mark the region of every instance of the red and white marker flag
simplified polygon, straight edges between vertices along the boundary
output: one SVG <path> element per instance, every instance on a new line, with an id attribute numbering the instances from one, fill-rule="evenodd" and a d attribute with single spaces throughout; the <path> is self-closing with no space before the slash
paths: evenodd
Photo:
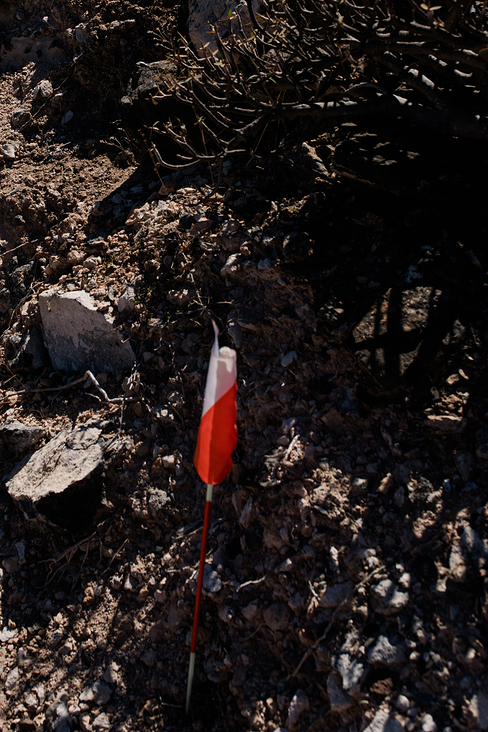
<path id="1" fill-rule="evenodd" d="M 232 349 L 225 347 L 219 349 L 218 338 L 219 331 L 216 325 L 212 320 L 215 333 L 215 340 L 212 348 L 206 383 L 203 411 L 199 429 L 197 444 L 194 459 L 194 464 L 200 477 L 204 483 L 214 485 L 218 484 L 228 475 L 232 468 L 232 453 L 237 443 L 236 412 L 236 394 L 237 390 L 236 369 L 236 352 Z"/>
<path id="2" fill-rule="evenodd" d="M 199 476 L 207 486 L 207 490 L 198 574 L 187 686 L 186 707 L 186 714 L 189 714 L 192 688 L 195 666 L 198 623 L 204 573 L 207 535 L 209 526 L 213 487 L 224 479 L 232 469 L 232 453 L 237 443 L 236 412 L 236 395 L 237 389 L 236 366 L 236 352 L 232 349 L 225 347 L 219 349 L 218 339 L 219 331 L 214 321 L 212 321 L 215 333 L 215 338 L 209 363 L 202 416 L 200 424 L 194 461 Z"/>

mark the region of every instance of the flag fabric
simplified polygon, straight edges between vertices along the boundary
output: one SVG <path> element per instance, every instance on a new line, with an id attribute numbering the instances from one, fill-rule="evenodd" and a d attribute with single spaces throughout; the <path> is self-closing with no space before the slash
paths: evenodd
<path id="1" fill-rule="evenodd" d="M 236 352 L 232 349 L 225 347 L 219 349 L 218 336 L 220 332 L 213 321 L 215 337 L 209 363 L 202 416 L 200 424 L 194 460 L 194 464 L 199 475 L 203 482 L 210 485 L 217 485 L 228 475 L 232 468 L 232 453 L 237 443 L 236 412 L 236 394 L 237 390 L 236 367 Z"/>

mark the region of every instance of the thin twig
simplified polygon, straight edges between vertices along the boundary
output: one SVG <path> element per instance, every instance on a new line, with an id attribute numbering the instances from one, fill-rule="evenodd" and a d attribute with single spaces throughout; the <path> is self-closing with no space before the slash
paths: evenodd
<path id="1" fill-rule="evenodd" d="M 109 398 L 107 393 L 101 386 L 91 371 L 86 371 L 83 376 L 67 384 L 53 387 L 26 388 L 16 391 L 9 392 L 5 395 L 5 399 L 21 394 L 34 393 L 39 393 L 56 392 L 68 389 L 87 380 L 89 380 L 99 391 L 102 395 L 104 400 L 109 403 L 124 403 L 127 401 L 133 401 L 137 399 L 137 397 L 123 397 Z"/>
<path id="2" fill-rule="evenodd" d="M 248 586 L 252 585 L 256 585 L 262 582 L 268 577 L 268 572 L 267 574 L 260 578 L 255 580 L 250 580 L 245 582 L 241 584 L 236 588 L 236 592 L 238 592 L 242 589 Z"/>
<path id="3" fill-rule="evenodd" d="M 102 576 L 108 572 L 112 566 L 112 565 L 114 561 L 121 552 L 125 545 L 128 543 L 129 539 L 127 537 L 113 555 L 107 568 L 102 574 Z"/>

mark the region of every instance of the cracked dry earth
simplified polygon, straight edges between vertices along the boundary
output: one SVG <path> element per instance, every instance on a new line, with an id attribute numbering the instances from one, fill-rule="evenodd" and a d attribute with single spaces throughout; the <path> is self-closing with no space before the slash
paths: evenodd
<path id="1" fill-rule="evenodd" d="M 85 86 L 72 75 L 71 58 L 45 66 L 29 57 L 18 67 L 1 67 L 0 147 L 1 316 L 2 320 L 1 425 L 17 422 L 39 427 L 37 449 L 65 427 L 105 419 L 107 432 L 123 437 L 124 450 L 102 475 L 99 503 L 88 518 L 66 508 L 57 525 L 28 521 L 3 488 L 1 498 L 0 729 L 19 731 L 254 730 L 384 732 L 488 729 L 487 619 L 487 432 L 485 259 L 482 226 L 461 240 L 454 224 L 436 222 L 432 200 L 403 202 L 340 175 L 338 156 L 325 179 L 291 192 L 277 176 L 262 185 L 262 175 L 229 165 L 225 189 L 214 194 L 207 169 L 160 177 L 129 148 L 110 106 L 100 102 L 100 127 L 95 125 Z M 238 350 L 238 442 L 232 474 L 214 493 L 191 716 L 184 718 L 184 701 L 204 499 L 192 462 L 212 334 L 209 316 L 218 320 L 223 342 Z M 41 339 L 38 296 L 51 286 L 89 292 L 132 345 L 138 362 L 134 374 L 96 374 L 110 398 L 132 395 L 124 405 L 103 401 L 94 386 L 54 372 L 42 348 L 30 351 L 26 344 Z M 89 3 L 90 17 L 75 3 L 34 3 L 19 24 L 46 20 L 39 38 L 49 38 L 50 28 L 79 27 L 101 55 L 100 37 L 125 40 L 113 14 L 127 21 L 124 32 L 142 34 L 151 11 L 128 3 Z M 41 81 L 60 90 L 40 109 Z M 2 450 L 3 482 L 18 461 Z M 130 76 L 133 57 L 120 66 L 121 85 Z M 294 179 L 300 164 L 288 161 L 284 175 Z"/>

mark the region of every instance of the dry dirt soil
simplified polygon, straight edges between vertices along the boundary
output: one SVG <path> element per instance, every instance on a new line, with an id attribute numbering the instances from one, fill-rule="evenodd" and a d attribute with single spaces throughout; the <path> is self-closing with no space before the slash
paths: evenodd
<path id="1" fill-rule="evenodd" d="M 4 0 L 0 8 L 0 219 L 1 425 L 17 421 L 43 429 L 39 447 L 63 428 L 96 417 L 124 441 L 124 451 L 99 479 L 97 505 L 85 511 L 65 502 L 52 523 L 27 520 L 4 488 L 0 494 L 0 729 L 19 731 L 263 730 L 382 732 L 488 729 L 487 467 L 488 447 L 486 224 L 482 195 L 472 171 L 487 159 L 480 152 L 391 121 L 344 125 L 254 168 L 246 160 L 226 166 L 223 188 L 213 190 L 211 172 L 203 167 L 176 173 L 153 168 L 141 133 L 146 114 L 127 103 L 142 68 L 162 58 L 160 34 L 185 28 L 185 12 L 169 2 Z M 222 345 L 235 346 L 238 356 L 238 442 L 231 476 L 214 492 L 191 715 L 183 712 L 205 493 L 192 464 L 212 335 L 211 316 L 220 324 Z M 104 401 L 94 386 L 53 371 L 41 343 L 38 294 L 53 286 L 89 292 L 133 346 L 138 364 L 133 374 L 97 374 L 110 399 L 131 396 L 125 403 Z M 17 461 L 2 452 L 2 483 Z M 129 290 L 130 305 L 119 313 L 119 298 Z"/>

